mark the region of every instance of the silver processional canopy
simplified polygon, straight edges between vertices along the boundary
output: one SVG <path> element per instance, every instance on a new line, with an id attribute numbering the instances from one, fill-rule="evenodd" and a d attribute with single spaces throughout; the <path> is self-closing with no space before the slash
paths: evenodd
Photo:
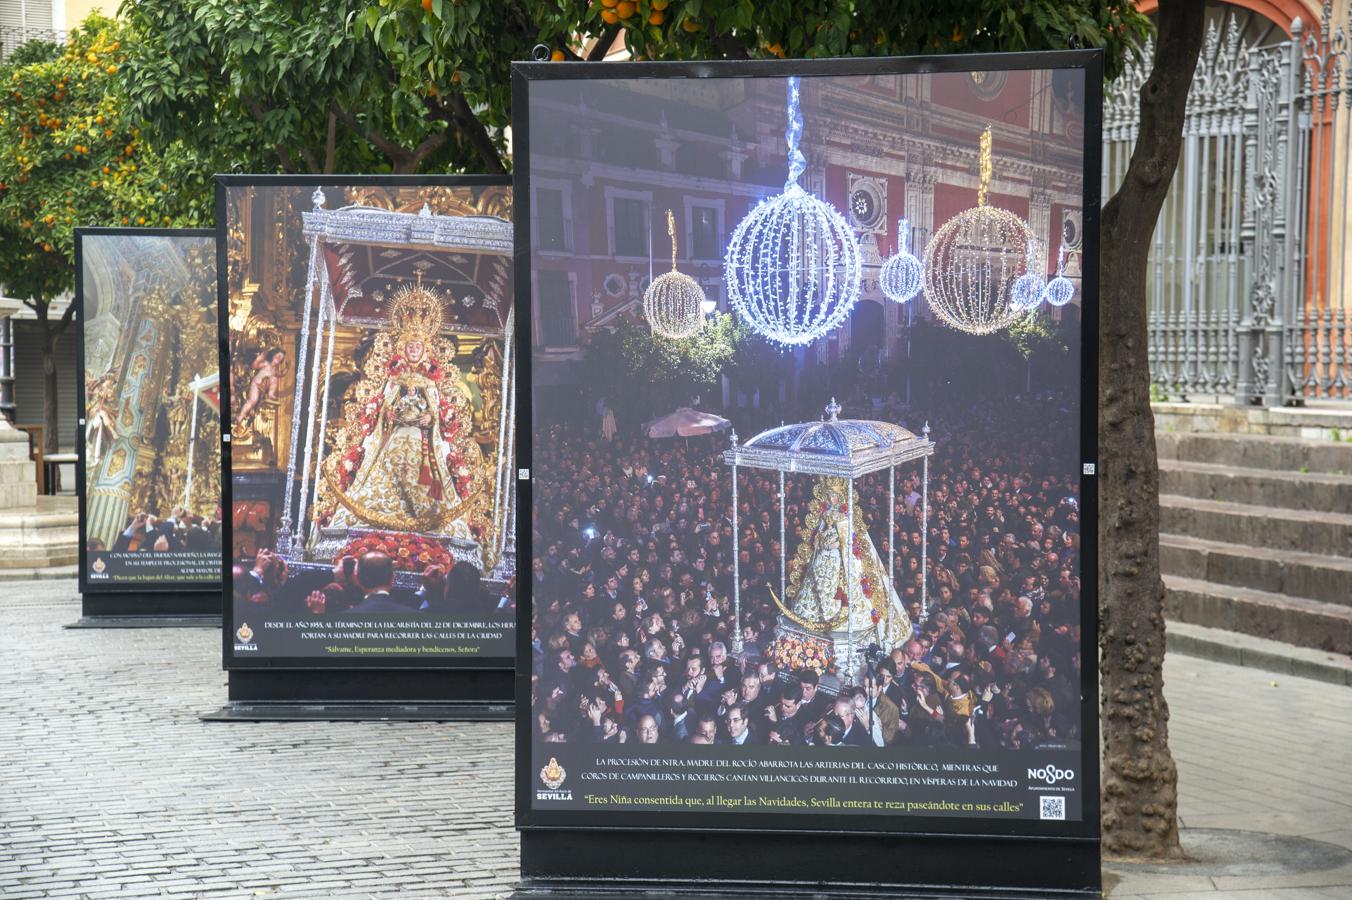
<path id="1" fill-rule="evenodd" d="M 734 446 L 723 453 L 724 464 L 780 471 L 854 478 L 931 455 L 935 452 L 935 443 L 928 439 L 928 426 L 923 430 L 924 436 L 919 436 L 899 425 L 882 421 L 838 418 L 840 407 L 833 399 L 822 420 L 780 426 L 761 432 L 743 444 Z"/>

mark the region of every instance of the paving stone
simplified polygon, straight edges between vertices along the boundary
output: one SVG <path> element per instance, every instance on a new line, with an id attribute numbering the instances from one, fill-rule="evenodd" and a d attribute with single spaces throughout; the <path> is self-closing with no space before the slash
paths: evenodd
<path id="1" fill-rule="evenodd" d="M 0 896 L 164 897 L 443 896 L 483 878 L 480 897 L 508 892 L 516 876 L 517 838 L 511 826 L 511 725 L 497 723 L 201 723 L 196 715 L 225 700 L 218 632 L 208 629 L 62 630 L 80 614 L 70 581 L 12 584 L 0 599 L 0 655 L 9 671 L 0 686 L 5 721 L 0 730 L 0 788 L 7 798 L 0 810 Z M 494 858 L 485 858 L 481 835 L 492 832 Z M 429 893 L 431 878 L 449 888 Z"/>
<path id="2" fill-rule="evenodd" d="M 505 723 L 200 723 L 195 716 L 224 700 L 217 633 L 208 629 L 65 631 L 59 626 L 79 616 L 69 582 L 24 583 L 0 600 L 0 655 L 8 669 L 0 693 L 6 720 L 0 730 L 0 835 L 0 896 L 233 898 L 498 897 L 509 895 L 517 876 L 518 840 L 511 823 L 512 729 Z M 1352 849 L 1352 782 L 1338 774 L 1352 771 L 1352 688 L 1170 653 L 1166 662 L 1171 738 L 1180 773 L 1180 811 L 1185 827 L 1269 831 Z M 1352 898 L 1352 877 L 1333 869 L 1300 879 L 1207 886 L 1188 874 L 1137 874 L 1128 867 L 1110 867 L 1111 898 Z"/>

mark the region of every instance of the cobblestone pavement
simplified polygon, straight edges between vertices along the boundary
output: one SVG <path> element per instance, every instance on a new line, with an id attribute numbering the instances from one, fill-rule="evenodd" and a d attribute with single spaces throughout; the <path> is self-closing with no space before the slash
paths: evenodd
<path id="1" fill-rule="evenodd" d="M 518 842 L 511 825 L 511 730 L 507 724 L 365 723 L 203 724 L 196 717 L 226 698 L 217 631 L 207 629 L 63 630 L 80 612 L 71 581 L 6 584 L 0 608 L 0 897 L 493 897 L 507 894 L 517 877 Z M 1189 867 L 1108 866 L 1106 876 L 1112 900 L 1239 897 L 1243 900 L 1352 897 L 1352 693 L 1352 689 L 1185 657 L 1171 657 L 1168 668 L 1173 740 L 1181 775 L 1181 813 L 1189 845 L 1210 858 Z M 1234 852 L 1233 832 L 1270 832 L 1288 843 L 1241 842 Z M 1312 871 L 1292 871 L 1296 856 Z"/>
<path id="2" fill-rule="evenodd" d="M 507 893 L 517 878 L 518 844 L 511 813 L 512 731 L 507 723 L 200 723 L 197 715 L 221 705 L 226 695 L 218 631 L 210 629 L 62 630 L 80 615 L 73 582 L 7 584 L 0 601 L 0 881 L 0 897 L 367 897 L 490 897 Z"/>

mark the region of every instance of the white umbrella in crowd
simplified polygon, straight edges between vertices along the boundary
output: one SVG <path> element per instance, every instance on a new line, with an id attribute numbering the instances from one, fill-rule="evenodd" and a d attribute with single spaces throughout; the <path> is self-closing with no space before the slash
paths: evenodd
<path id="1" fill-rule="evenodd" d="M 647 437 L 655 439 L 675 437 L 690 437 L 710 434 L 730 428 L 730 421 L 715 414 L 701 411 L 688 407 L 681 407 L 669 414 L 645 423 L 644 432 Z"/>

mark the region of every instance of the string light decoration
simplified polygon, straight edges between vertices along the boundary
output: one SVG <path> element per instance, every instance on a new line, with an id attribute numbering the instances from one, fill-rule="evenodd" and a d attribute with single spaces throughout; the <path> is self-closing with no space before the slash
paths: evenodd
<path id="1" fill-rule="evenodd" d="M 1064 276 L 1064 264 L 1066 253 L 1065 245 L 1061 245 L 1058 250 L 1057 273 L 1055 277 L 1050 280 L 1042 292 L 1042 296 L 1049 305 L 1057 307 L 1065 306 L 1072 301 L 1075 295 L 1075 287 L 1073 282 Z"/>
<path id="2" fill-rule="evenodd" d="M 907 219 L 901 218 L 898 222 L 898 251 L 887 259 L 882 265 L 879 277 L 880 288 L 888 298 L 898 303 L 904 303 L 912 299 L 919 293 L 923 283 L 923 265 L 909 250 L 909 224 Z"/>
<path id="3" fill-rule="evenodd" d="M 1040 257 L 1040 249 L 1036 240 L 1029 240 L 1027 247 L 1026 262 L 1027 272 L 1015 280 L 1011 288 L 1011 305 L 1022 313 L 1033 310 L 1041 303 L 1046 284 L 1038 264 Z"/>
<path id="4" fill-rule="evenodd" d="M 677 246 L 674 216 L 669 208 L 666 213 L 668 233 L 671 239 L 672 253 L 672 269 L 653 280 L 645 291 L 643 301 L 645 315 L 653 332 L 672 340 L 679 340 L 693 335 L 699 331 L 704 321 L 703 305 L 706 300 L 703 290 L 694 279 L 678 271 L 676 267 Z"/>
<path id="5" fill-rule="evenodd" d="M 926 297 L 936 316 L 952 328 L 976 335 L 990 334 L 1009 326 L 1023 313 L 1013 305 L 1011 294 L 1014 283 L 1028 271 L 1027 244 L 1036 238 L 1029 224 L 1013 213 L 986 204 L 993 170 L 991 130 L 988 126 L 981 135 L 979 158 L 980 183 L 977 206 L 961 212 L 943 224 L 930 240 L 925 250 L 924 279 Z"/>
<path id="6" fill-rule="evenodd" d="M 799 145 L 803 127 L 798 76 L 790 76 L 787 87 L 787 115 L 788 175 L 783 192 L 758 204 L 735 228 L 725 255 L 725 279 L 730 304 L 755 332 L 782 346 L 804 346 L 840 327 L 858 300 L 862 265 L 856 237 L 840 213 L 832 205 L 809 194 L 797 181 L 807 166 Z"/>

